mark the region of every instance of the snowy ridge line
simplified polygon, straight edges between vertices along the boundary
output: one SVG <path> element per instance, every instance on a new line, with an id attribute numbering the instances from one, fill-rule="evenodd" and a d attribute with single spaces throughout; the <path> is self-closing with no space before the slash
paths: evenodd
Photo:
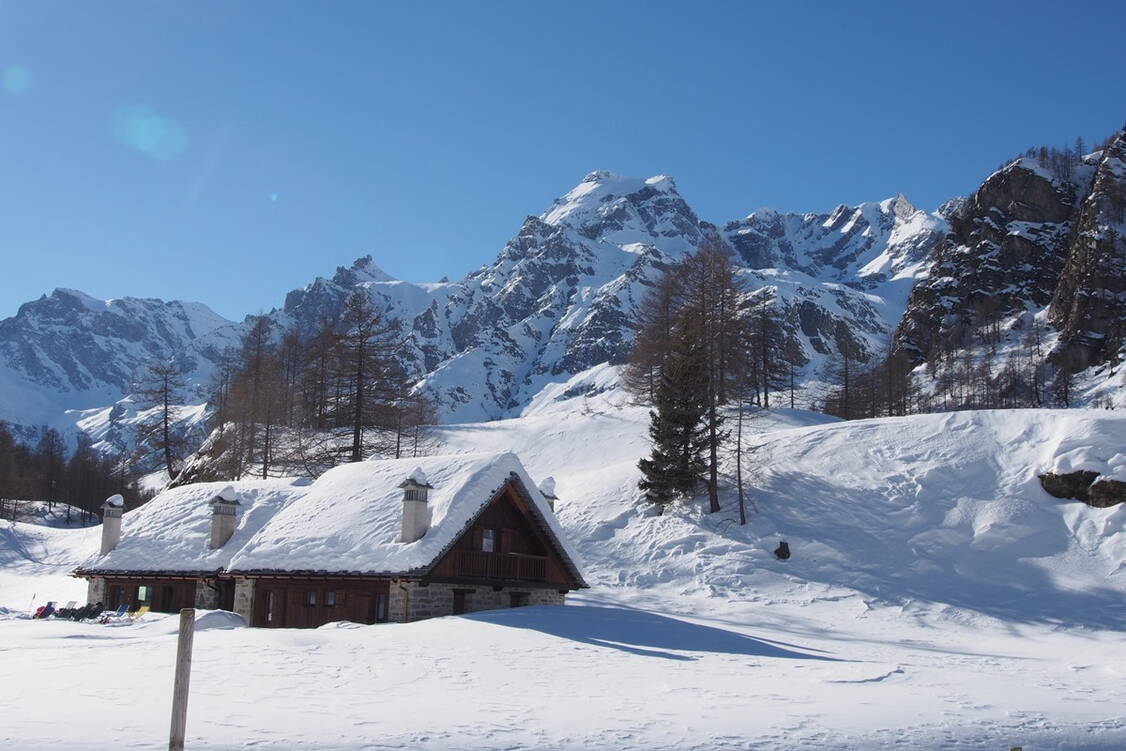
<path id="1" fill-rule="evenodd" d="M 516 416 L 545 388 L 602 363 L 623 363 L 631 345 L 633 309 L 666 265 L 709 243 L 728 247 L 739 265 L 761 276 L 772 270 L 787 276 L 777 304 L 779 315 L 801 303 L 807 327 L 800 336 L 809 364 L 802 376 L 814 376 L 834 347 L 837 329 L 857 330 L 866 350 L 874 350 L 890 333 L 912 281 L 921 272 L 929 241 L 945 224 L 943 217 L 916 210 L 902 197 L 838 209 L 830 215 L 757 212 L 721 230 L 699 218 L 666 175 L 640 180 L 597 170 L 540 214 L 528 218 L 494 260 L 457 282 L 418 284 L 391 279 L 367 256 L 286 295 L 284 306 L 267 314 L 277 330 L 295 326 L 310 330 L 320 320 L 335 320 L 348 294 L 362 290 L 385 316 L 398 319 L 408 343 L 408 365 L 420 375 L 421 385 L 435 397 L 447 422 L 468 422 Z M 0 397 L 0 416 L 25 425 L 51 424 L 73 436 L 79 430 L 94 437 L 100 449 L 129 450 L 131 428 L 141 416 L 126 394 L 143 358 L 132 344 L 105 338 L 102 359 L 113 365 L 115 375 L 79 401 L 47 388 L 34 372 L 52 373 L 65 380 L 65 348 L 41 352 L 34 362 L 6 355 L 5 338 L 26 339 L 46 321 L 59 321 L 62 338 L 83 336 L 94 327 L 90 305 L 59 292 L 60 301 L 28 303 L 18 316 L 0 324 L 0 382 L 14 381 L 6 393 L 23 393 L 17 404 Z M 205 321 L 179 339 L 146 349 L 160 358 L 176 357 L 187 368 L 196 406 L 222 354 L 250 324 L 210 320 L 196 312 Z M 183 414 L 183 427 L 197 438 L 203 410 L 197 406 Z M 770 222 L 785 224 L 784 237 L 773 237 Z"/>

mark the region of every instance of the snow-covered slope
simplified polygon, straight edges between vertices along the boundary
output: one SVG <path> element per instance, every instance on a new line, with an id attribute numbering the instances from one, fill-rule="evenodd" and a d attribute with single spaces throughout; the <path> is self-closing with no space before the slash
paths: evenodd
<path id="1" fill-rule="evenodd" d="M 659 518 L 639 503 L 637 459 L 647 451 L 645 411 L 636 407 L 608 408 L 605 401 L 591 400 L 587 414 L 549 410 L 517 420 L 444 428 L 443 438 L 451 448 L 517 449 L 532 475 L 556 477 L 557 514 L 578 543 L 596 582 L 605 586 L 658 587 L 765 602 L 779 596 L 813 599 L 829 591 L 854 599 L 859 610 L 875 602 L 961 613 L 959 617 L 1126 627 L 1126 506 L 1102 510 L 1052 498 L 1040 486 L 1036 474 L 1085 461 L 1097 470 L 1120 465 L 1126 438 L 1126 417 L 1102 410 L 1027 410 L 965 412 L 823 424 L 825 416 L 780 409 L 752 421 L 745 471 L 753 510 L 748 527 L 738 528 L 733 492 L 728 488 L 723 512 L 710 516 L 691 504 Z M 795 557 L 781 565 L 770 553 L 780 537 L 789 541 Z"/>
<path id="2" fill-rule="evenodd" d="M 1104 510 L 1048 497 L 1034 478 L 1038 471 L 1091 464 L 1111 473 L 1123 469 L 1126 417 L 1107 411 L 1013 410 L 840 422 L 802 411 L 777 410 L 750 421 L 746 469 L 751 507 L 747 527 L 736 525 L 734 492 L 726 485 L 717 516 L 687 503 L 660 517 L 638 504 L 636 459 L 645 451 L 645 413 L 610 390 L 576 402 L 543 401 L 522 418 L 442 428 L 445 449 L 460 452 L 517 450 L 532 477 L 555 476 L 559 521 L 586 561 L 592 589 L 559 608 L 532 608 L 369 628 L 332 625 L 316 631 L 202 629 L 196 636 L 192 732 L 205 746 L 348 749 L 367 743 L 428 749 L 595 748 L 611 737 L 616 748 L 892 748 L 992 748 L 1009 746 L 1108 749 L 1125 744 L 1122 635 L 1126 627 L 1126 506 Z M 0 740 L 30 748 L 94 748 L 119 732 L 158 745 L 166 718 L 176 622 L 162 615 L 119 628 L 11 619 L 0 622 L 9 667 L 26 679 L 0 686 L 0 703 L 20 709 L 0 731 Z M 34 592 L 39 600 L 81 598 L 83 584 L 56 576 L 65 560 L 77 561 L 97 544 L 97 530 L 45 530 L 0 526 L 0 606 L 23 610 Z M 44 723 L 44 709 L 63 665 L 85 674 L 167 675 L 138 697 L 77 682 L 71 696 L 76 711 L 67 723 Z M 356 722 L 391 691 L 397 712 Z M 782 563 L 770 553 L 781 537 L 789 542 L 794 557 Z M 431 712 L 439 693 L 448 710 Z"/>

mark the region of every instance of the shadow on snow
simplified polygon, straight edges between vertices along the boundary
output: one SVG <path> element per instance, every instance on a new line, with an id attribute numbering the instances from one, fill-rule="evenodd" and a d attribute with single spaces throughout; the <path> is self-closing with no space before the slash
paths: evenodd
<path id="1" fill-rule="evenodd" d="M 536 607 L 483 612 L 462 616 L 468 619 L 514 628 L 527 629 L 586 644 L 614 649 L 641 656 L 687 661 L 698 659 L 680 652 L 716 653 L 771 658 L 838 661 L 816 649 L 800 647 L 750 636 L 738 632 L 693 623 L 645 611 L 621 607 L 595 606 L 542 606 Z"/>

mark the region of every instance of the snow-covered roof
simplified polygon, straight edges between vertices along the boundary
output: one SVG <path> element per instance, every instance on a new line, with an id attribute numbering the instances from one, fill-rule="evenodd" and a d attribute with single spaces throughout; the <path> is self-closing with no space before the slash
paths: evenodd
<path id="1" fill-rule="evenodd" d="M 513 453 L 478 453 L 352 463 L 331 469 L 315 481 L 287 479 L 192 484 L 168 490 L 123 518 L 121 542 L 108 554 L 91 556 L 77 571 L 81 574 L 124 572 L 205 573 L 224 571 L 318 572 L 380 574 L 417 574 L 429 569 L 512 479 L 537 523 L 577 581 L 584 583 L 580 557 L 566 538 L 546 499 Z M 430 485 L 427 501 L 431 518 L 430 529 L 421 539 L 410 543 L 400 542 L 404 479 Z M 209 549 L 212 503 L 217 498 L 238 501 L 237 527 L 231 538 L 220 549 Z"/>
<path id="2" fill-rule="evenodd" d="M 282 508 L 308 492 L 311 486 L 307 479 L 241 480 L 233 484 L 218 482 L 191 484 L 164 491 L 138 509 L 125 513 L 122 519 L 122 537 L 117 546 L 106 554 L 90 556 L 78 569 L 82 573 L 141 571 L 198 573 L 219 571 L 227 566 L 233 556 Z M 232 490 L 240 503 L 236 529 L 229 541 L 217 550 L 209 548 L 212 512 L 211 503 L 217 497 L 230 495 Z"/>
<path id="3" fill-rule="evenodd" d="M 508 482 L 514 479 L 536 520 L 558 550 L 578 582 L 583 582 L 580 558 L 566 538 L 549 505 L 514 453 L 484 453 L 361 462 L 339 466 L 320 476 L 305 494 L 284 508 L 233 557 L 228 570 L 232 572 L 274 571 L 385 574 L 421 573 L 437 562 Z M 401 543 L 402 483 L 407 477 L 419 477 L 418 469 L 432 487 L 427 496 L 431 522 L 428 532 L 416 542 Z"/>

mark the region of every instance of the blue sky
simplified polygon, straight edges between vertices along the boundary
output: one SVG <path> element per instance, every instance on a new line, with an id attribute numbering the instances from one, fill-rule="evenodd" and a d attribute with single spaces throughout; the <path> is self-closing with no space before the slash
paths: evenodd
<path id="1" fill-rule="evenodd" d="M 998 163 L 1029 146 L 1103 138 L 1126 120 L 1126 14 L 1119 3 L 1051 3 L 453 2 L 70 2 L 0 0 L 0 317 L 55 287 L 74 287 L 99 297 L 145 296 L 203 301 L 232 319 L 282 304 L 285 292 L 369 252 L 388 273 L 415 282 L 457 277 L 491 260 L 528 214 L 537 214 L 594 168 L 634 175 L 670 174 L 701 218 L 720 223 L 764 206 L 806 212 L 903 193 L 923 208 L 971 191 Z"/>

